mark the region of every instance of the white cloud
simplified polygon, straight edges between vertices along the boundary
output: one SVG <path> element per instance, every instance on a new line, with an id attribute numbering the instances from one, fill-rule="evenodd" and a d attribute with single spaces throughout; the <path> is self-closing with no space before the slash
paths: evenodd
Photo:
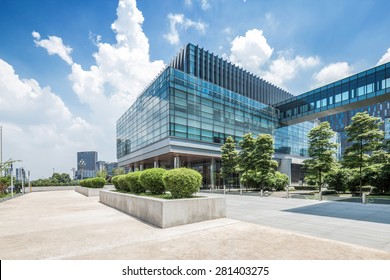
<path id="1" fill-rule="evenodd" d="M 389 47 L 387 51 L 378 62 L 376 66 L 389 62 L 390 62 L 390 49 Z"/>
<path id="2" fill-rule="evenodd" d="M 279 55 L 277 59 L 272 61 L 270 65 L 268 70 L 263 73 L 262 76 L 264 79 L 281 87 L 284 87 L 284 83 L 295 78 L 301 70 L 308 69 L 318 65 L 320 61 L 318 57 L 309 56 L 311 57 L 296 56 L 294 59 L 286 59 L 283 55 Z"/>
<path id="3" fill-rule="evenodd" d="M 0 118 L 3 129 L 3 161 L 11 158 L 24 160 L 22 163 L 18 163 L 16 167 L 24 166 L 27 170 L 32 170 L 32 177 L 37 178 L 50 176 L 53 168 L 58 171 L 70 173 L 71 163 L 75 162 L 76 152 L 86 146 L 96 147 L 94 140 L 99 132 L 82 118 L 73 116 L 68 108 L 60 97 L 51 91 L 49 87 L 41 87 L 35 79 L 21 79 L 15 72 L 12 66 L 0 58 L 0 104 Z"/>
<path id="4" fill-rule="evenodd" d="M 239 36 L 234 39 L 231 44 L 231 53 L 229 57 L 230 61 L 250 71 L 255 74 L 260 74 L 261 68 L 270 58 L 273 52 L 273 48 L 269 46 L 265 37 L 262 30 L 254 29 L 247 31 L 244 36 Z"/>
<path id="5" fill-rule="evenodd" d="M 204 34 L 207 27 L 207 24 L 201 21 L 196 22 L 192 20 L 187 18 L 182 14 L 173 14 L 169 13 L 168 16 L 169 23 L 170 29 L 168 33 L 164 34 L 164 38 L 171 44 L 176 45 L 180 43 L 179 32 L 179 31 L 183 29 L 186 30 L 192 28 L 196 30 L 201 34 Z"/>
<path id="6" fill-rule="evenodd" d="M 206 10 L 210 8 L 211 6 L 208 0 L 201 0 L 201 6 L 203 10 Z"/>
<path id="7" fill-rule="evenodd" d="M 118 5 L 117 10 L 117 19 L 111 26 L 116 35 L 116 43 L 112 45 L 101 41 L 97 42 L 98 50 L 94 55 L 96 65 L 91 66 L 89 70 L 84 70 L 79 64 L 75 63 L 72 66 L 72 72 L 69 77 L 73 85 L 73 89 L 79 98 L 81 102 L 88 104 L 97 116 L 101 115 L 102 110 L 109 113 L 104 116 L 102 121 L 108 122 L 112 126 L 111 133 L 115 135 L 114 129 L 116 120 L 134 101 L 148 83 L 163 69 L 164 65 L 163 61 L 150 61 L 149 54 L 149 42 L 142 29 L 142 24 L 144 20 L 142 13 L 137 9 L 135 0 L 121 0 Z"/>
<path id="8" fill-rule="evenodd" d="M 202 9 L 205 10 L 209 9 L 211 6 L 208 0 L 198 0 L 200 3 Z M 184 0 L 184 2 L 185 6 L 190 7 L 193 5 L 193 1 L 191 0 Z"/>
<path id="9" fill-rule="evenodd" d="M 35 39 L 34 41 L 36 45 L 46 49 L 50 55 L 58 54 L 63 60 L 69 64 L 73 64 L 72 58 L 70 55 L 72 51 L 72 48 L 63 44 L 62 39 L 56 36 L 48 36 L 49 39 L 41 39 L 41 37 L 39 33 L 33 30 L 32 35 Z"/>
<path id="10" fill-rule="evenodd" d="M 349 63 L 345 62 L 338 62 L 336 63 L 332 63 L 328 65 L 323 68 L 318 72 L 313 75 L 313 77 L 316 82 L 315 87 L 318 87 L 335 81 L 346 77 L 352 75 L 352 67 L 347 64 Z"/>
<path id="11" fill-rule="evenodd" d="M 116 121 L 132 103 L 145 87 L 164 67 L 163 61 L 151 61 L 149 55 L 149 42 L 142 29 L 143 17 L 141 12 L 137 9 L 135 0 L 120 0 L 117 9 L 117 18 L 111 27 L 116 36 L 116 42 L 112 44 L 105 43 L 101 37 L 97 34 L 95 43 L 98 49 L 93 55 L 96 63 L 88 69 L 84 69 L 70 57 L 71 48 L 64 45 L 59 37 L 51 36 L 46 40 L 41 40 L 41 35 L 35 30 L 32 35 L 37 46 L 43 47 L 51 54 L 57 54 L 71 65 L 69 79 L 75 94 L 81 103 L 85 104 L 84 113 L 86 119 L 74 116 L 61 98 L 48 87 L 41 87 L 37 81 L 32 79 L 21 79 L 9 64 L 0 60 L 0 120 L 3 127 L 4 151 L 4 160 L 7 156 L 24 160 L 22 165 L 31 170 L 34 178 L 51 176 L 52 168 L 57 172 L 70 172 L 71 167 L 76 167 L 76 151 L 93 150 L 98 151 L 100 160 L 114 161 L 116 157 L 115 137 L 116 133 L 115 128 Z"/>

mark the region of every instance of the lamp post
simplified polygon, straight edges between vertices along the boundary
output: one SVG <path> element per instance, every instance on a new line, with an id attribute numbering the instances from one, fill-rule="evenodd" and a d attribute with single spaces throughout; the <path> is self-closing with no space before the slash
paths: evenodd
<path id="1" fill-rule="evenodd" d="M 75 180 L 75 174 L 76 168 L 72 167 L 74 168 L 71 168 L 71 170 L 73 173 L 73 180 Z"/>
<path id="2" fill-rule="evenodd" d="M 13 199 L 13 188 L 14 190 L 13 181 L 13 165 L 12 162 L 10 166 L 11 180 L 11 196 Z"/>
<path id="3" fill-rule="evenodd" d="M 79 168 L 81 171 L 81 181 L 83 178 L 83 170 L 86 164 L 85 163 L 83 159 L 81 159 L 78 164 L 79 164 Z"/>

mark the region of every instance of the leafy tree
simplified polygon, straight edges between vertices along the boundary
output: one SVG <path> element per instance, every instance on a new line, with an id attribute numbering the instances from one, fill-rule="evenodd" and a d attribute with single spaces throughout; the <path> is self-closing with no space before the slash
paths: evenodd
<path id="1" fill-rule="evenodd" d="M 268 179 L 268 185 L 272 188 L 276 189 L 277 190 L 282 190 L 288 185 L 289 181 L 289 177 L 285 174 L 282 173 L 278 171 L 277 170 L 274 174 L 274 176 L 270 176 Z"/>
<path id="2" fill-rule="evenodd" d="M 335 134 L 336 133 L 332 131 L 328 122 L 323 122 L 311 129 L 308 135 L 309 141 L 308 155 L 312 158 L 304 161 L 304 164 L 307 171 L 306 180 L 309 181 L 314 181 L 321 191 L 323 183 L 323 178 L 325 173 L 330 171 L 335 162 L 335 157 L 337 144 L 331 141 Z"/>
<path id="3" fill-rule="evenodd" d="M 255 141 L 255 146 L 252 155 L 254 163 L 254 167 L 256 172 L 256 181 L 260 184 L 262 189 L 264 189 L 264 184 L 271 180 L 274 176 L 276 169 L 278 165 L 277 161 L 273 160 L 274 150 L 274 144 L 272 136 L 268 134 L 259 134 Z"/>
<path id="4" fill-rule="evenodd" d="M 229 185 L 233 184 L 234 180 L 234 173 L 235 173 L 237 169 L 238 159 L 238 153 L 236 149 L 236 145 L 234 140 L 230 135 L 226 140 L 224 145 L 221 148 L 222 156 L 221 161 L 221 173 L 223 178 Z"/>
<path id="5" fill-rule="evenodd" d="M 96 177 L 98 177 L 106 179 L 108 174 L 106 170 L 100 170 L 102 171 L 98 171 L 96 174 Z"/>
<path id="6" fill-rule="evenodd" d="M 0 195 L 5 193 L 6 191 L 6 190 L 10 184 L 10 176 L 6 176 L 4 177 L 0 177 Z"/>
<path id="7" fill-rule="evenodd" d="M 380 118 L 371 116 L 366 112 L 358 112 L 352 119 L 352 123 L 348 126 L 345 129 L 347 137 L 347 142 L 351 143 L 351 146 L 347 147 L 345 150 L 343 158 L 343 166 L 350 168 L 358 168 L 358 173 L 360 194 L 362 194 L 363 177 L 365 169 L 375 160 L 375 153 L 379 151 L 382 145 L 382 141 L 384 138 L 384 132 L 379 128 L 383 123 Z"/>
<path id="8" fill-rule="evenodd" d="M 246 133 L 248 134 L 243 135 L 243 140 L 239 141 L 239 145 L 241 149 L 239 153 L 238 162 L 239 160 L 239 171 L 244 173 L 243 176 L 247 176 L 248 171 L 253 170 L 251 171 L 255 170 L 255 164 L 253 156 L 253 152 L 255 147 L 255 140 L 252 135 L 251 133 Z M 241 183 L 245 184 L 245 180 L 241 180 Z"/>
<path id="9" fill-rule="evenodd" d="M 325 175 L 324 182 L 331 188 L 338 192 L 338 193 L 341 192 L 345 193 L 351 181 L 352 174 L 351 170 L 338 167 L 334 168 L 330 172 Z"/>
<path id="10" fill-rule="evenodd" d="M 69 174 L 67 173 L 54 173 L 50 179 L 53 182 L 63 183 L 67 183 L 71 182 L 71 179 Z"/>
<path id="11" fill-rule="evenodd" d="M 125 169 L 121 167 L 117 167 L 119 168 L 114 168 L 113 171 L 114 176 L 123 175 L 125 174 Z"/>

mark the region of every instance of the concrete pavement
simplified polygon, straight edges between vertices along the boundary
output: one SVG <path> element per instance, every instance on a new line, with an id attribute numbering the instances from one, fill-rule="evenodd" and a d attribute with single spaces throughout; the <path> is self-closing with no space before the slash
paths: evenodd
<path id="1" fill-rule="evenodd" d="M 27 194 L 0 204 L 0 259 L 186 259 L 347 259 L 390 259 L 388 244 L 382 247 L 374 242 L 381 228 L 385 237 L 390 233 L 388 223 L 378 222 L 373 215 L 362 222 L 351 219 L 310 214 L 311 208 L 317 206 L 325 207 L 324 203 L 273 198 L 227 196 L 228 218 L 220 219 L 165 229 L 156 228 L 119 211 L 99 203 L 97 197 L 86 197 L 74 191 L 47 191 Z M 338 241 L 341 236 L 349 236 L 354 228 L 355 235 L 364 236 L 364 239 L 373 241 L 365 244 L 349 244 Z M 367 223 L 376 231 L 359 234 L 361 223 Z M 317 221 L 318 232 L 332 233 L 336 238 L 311 233 Z M 330 214 L 343 210 L 326 208 Z M 344 220 L 351 221 L 351 227 L 347 227 Z M 329 223 L 334 230 L 326 230 Z M 305 232 L 305 220 L 309 222 Z M 379 208 L 385 212 L 390 208 Z M 336 234 L 341 230 L 342 234 Z"/>
<path id="2" fill-rule="evenodd" d="M 390 205 L 374 204 L 367 204 L 347 202 L 339 202 L 321 201 L 297 199 L 284 199 L 271 197 L 235 196 L 227 196 L 227 216 L 230 218 L 253 223 L 274 228 L 286 230 L 302 234 L 344 242 L 386 251 L 390 253 Z"/>

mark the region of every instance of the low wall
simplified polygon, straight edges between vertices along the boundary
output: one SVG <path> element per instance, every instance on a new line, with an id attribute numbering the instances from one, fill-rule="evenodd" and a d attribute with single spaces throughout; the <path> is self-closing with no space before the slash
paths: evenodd
<path id="1" fill-rule="evenodd" d="M 95 196 L 99 196 L 99 194 L 102 189 L 103 188 L 89 188 L 78 186 L 76 186 L 75 189 L 75 191 L 84 195 L 88 197 Z"/>
<path id="2" fill-rule="evenodd" d="M 198 222 L 208 220 L 226 217 L 226 199 L 223 197 L 205 197 L 185 199 L 168 199 L 170 200 L 139 196 L 103 190 L 100 193 L 100 202 L 136 217 L 144 221 L 159 227 L 164 228 Z"/>

